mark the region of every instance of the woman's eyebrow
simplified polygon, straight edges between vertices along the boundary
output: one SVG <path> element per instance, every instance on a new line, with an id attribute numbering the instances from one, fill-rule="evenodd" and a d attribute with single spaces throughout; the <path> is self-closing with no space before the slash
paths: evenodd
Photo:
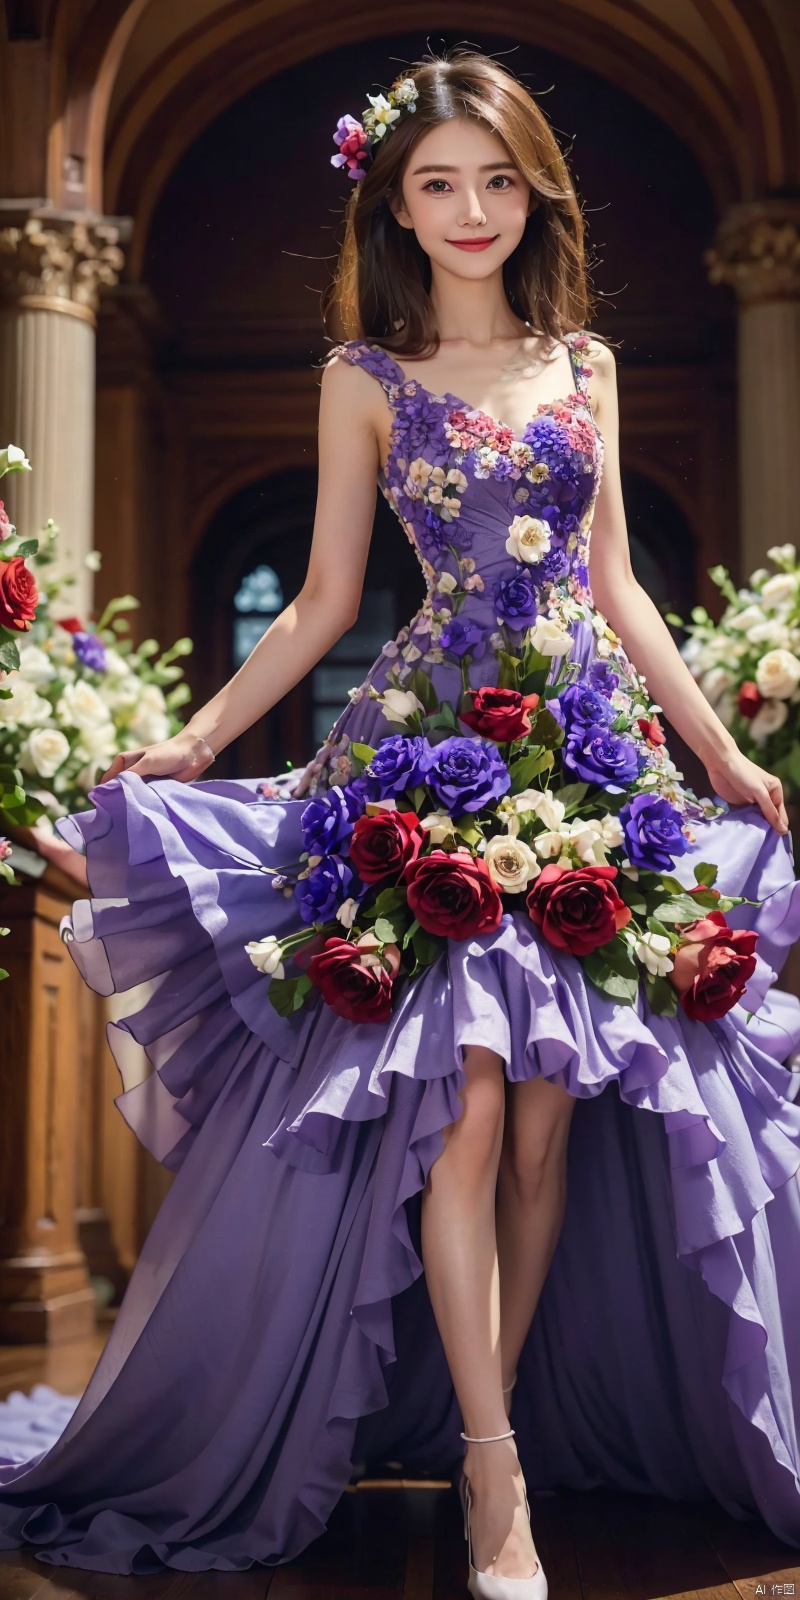
<path id="1" fill-rule="evenodd" d="M 458 167 L 439 164 L 433 164 L 417 167 L 411 175 L 415 176 L 430 173 L 456 173 L 460 171 Z M 516 164 L 511 161 L 500 161 L 484 165 L 479 168 L 480 172 L 495 171 L 507 169 L 516 171 Z"/>

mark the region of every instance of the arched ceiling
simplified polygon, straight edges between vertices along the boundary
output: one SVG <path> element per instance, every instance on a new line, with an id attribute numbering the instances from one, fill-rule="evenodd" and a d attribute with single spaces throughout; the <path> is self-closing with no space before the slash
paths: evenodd
<path id="1" fill-rule="evenodd" d="M 3 0 L 9 39 L 49 34 L 52 44 L 48 195 L 58 205 L 135 214 L 140 242 L 168 176 L 203 128 L 257 83 L 322 51 L 360 39 L 391 40 L 392 35 L 419 29 L 421 40 L 445 29 L 449 37 L 480 38 L 488 20 L 484 0 L 400 0 L 377 10 L 365 0 L 328 0 L 324 10 L 310 0 L 89 0 Z M 708 180 L 721 211 L 729 202 L 797 189 L 800 184 L 800 11 L 795 0 L 501 0 L 491 9 L 491 30 L 572 58 L 644 103 L 685 141 Z"/>

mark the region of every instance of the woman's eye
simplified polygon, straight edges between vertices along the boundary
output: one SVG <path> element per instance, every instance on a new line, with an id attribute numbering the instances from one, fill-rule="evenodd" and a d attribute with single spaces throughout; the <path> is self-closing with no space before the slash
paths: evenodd
<path id="1" fill-rule="evenodd" d="M 501 183 L 505 185 L 511 185 L 511 179 L 502 174 L 496 174 L 490 181 L 490 185 Z"/>
<path id="2" fill-rule="evenodd" d="M 436 193 L 441 193 L 450 186 L 442 179 L 435 179 L 430 181 L 424 186 L 426 190 L 430 190 Z M 437 185 L 442 186 L 437 188 Z"/>

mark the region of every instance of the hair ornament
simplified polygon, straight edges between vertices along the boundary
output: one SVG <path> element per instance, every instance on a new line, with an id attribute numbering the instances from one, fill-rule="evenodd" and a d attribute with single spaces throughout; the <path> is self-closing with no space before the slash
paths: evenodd
<path id="1" fill-rule="evenodd" d="M 371 161 L 373 150 L 393 128 L 404 110 L 415 112 L 418 92 L 413 77 L 404 77 L 384 95 L 368 96 L 369 105 L 362 114 L 361 122 L 347 114 L 340 118 L 333 139 L 338 148 L 336 154 L 331 157 L 331 164 L 336 168 L 346 167 L 348 176 L 355 181 L 365 178 L 367 164 Z"/>

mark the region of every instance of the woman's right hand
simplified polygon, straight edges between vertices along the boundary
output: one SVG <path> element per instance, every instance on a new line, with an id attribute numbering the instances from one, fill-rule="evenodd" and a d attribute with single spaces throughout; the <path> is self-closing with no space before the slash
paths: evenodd
<path id="1" fill-rule="evenodd" d="M 103 783 L 125 772 L 133 772 L 143 777 L 152 776 L 169 777 L 182 782 L 188 782 L 197 778 L 214 762 L 215 754 L 206 740 L 186 727 L 167 740 L 116 754 L 108 770 L 98 779 L 98 783 Z"/>

